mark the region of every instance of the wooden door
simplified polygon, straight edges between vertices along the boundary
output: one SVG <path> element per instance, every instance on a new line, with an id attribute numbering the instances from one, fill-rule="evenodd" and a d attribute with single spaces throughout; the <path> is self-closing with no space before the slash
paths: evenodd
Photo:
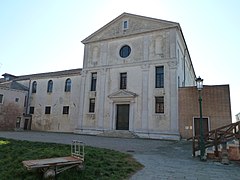
<path id="1" fill-rule="evenodd" d="M 119 130 L 129 130 L 129 104 L 118 104 L 117 107 L 117 114 L 116 129 Z"/>
<path id="2" fill-rule="evenodd" d="M 194 118 L 194 128 L 195 136 L 200 134 L 200 118 Z M 203 122 L 203 134 L 205 134 L 209 132 L 208 118 L 202 118 Z"/>
<path id="3" fill-rule="evenodd" d="M 25 119 L 24 126 L 24 130 L 28 130 L 28 125 L 29 119 Z"/>

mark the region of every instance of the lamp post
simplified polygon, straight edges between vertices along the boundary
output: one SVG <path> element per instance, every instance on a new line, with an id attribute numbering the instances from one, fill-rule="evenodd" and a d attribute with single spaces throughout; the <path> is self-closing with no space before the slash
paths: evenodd
<path id="1" fill-rule="evenodd" d="M 202 100 L 201 91 L 203 88 L 203 79 L 200 78 L 200 75 L 197 79 L 196 77 L 196 83 L 199 94 L 199 99 L 197 100 L 199 100 L 200 116 L 200 159 L 201 161 L 205 161 L 206 160 L 205 153 L 205 145 L 204 138 L 203 125 L 202 110 Z"/>

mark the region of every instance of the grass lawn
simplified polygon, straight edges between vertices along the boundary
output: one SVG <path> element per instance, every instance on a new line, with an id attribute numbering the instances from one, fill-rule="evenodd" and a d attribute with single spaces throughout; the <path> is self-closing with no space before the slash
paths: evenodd
<path id="1" fill-rule="evenodd" d="M 36 170 L 32 171 L 28 171 L 22 164 L 23 160 L 37 159 L 54 157 L 69 156 L 71 152 L 70 145 L 66 145 L 51 143 L 45 143 L 24 141 L 20 141 L 8 139 L 0 138 L 0 179 L 10 179 L 29 179 L 33 180 L 38 179 L 42 179 L 42 174 Z M 134 160 L 131 155 L 111 150 L 96 148 L 85 146 L 85 170 L 81 171 L 78 171 L 74 168 L 65 171 L 59 174 L 57 177 L 58 180 L 83 179 L 112 179 L 126 179 L 134 173 L 144 167 L 139 163 Z"/>

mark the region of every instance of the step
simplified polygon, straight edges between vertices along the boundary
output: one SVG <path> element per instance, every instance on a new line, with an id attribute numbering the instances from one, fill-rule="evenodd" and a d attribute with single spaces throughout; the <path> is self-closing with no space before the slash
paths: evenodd
<path id="1" fill-rule="evenodd" d="M 110 131 L 105 131 L 102 133 L 98 134 L 98 136 L 113 137 L 128 138 L 138 138 L 138 136 L 133 133 L 133 132 L 125 130 L 108 130 Z"/>

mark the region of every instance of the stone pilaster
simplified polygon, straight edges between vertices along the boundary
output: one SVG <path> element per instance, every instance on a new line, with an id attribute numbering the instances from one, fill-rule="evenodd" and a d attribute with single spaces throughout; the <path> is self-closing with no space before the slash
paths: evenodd
<path id="1" fill-rule="evenodd" d="M 149 114 L 148 107 L 149 102 L 148 101 L 148 90 L 149 74 L 149 65 L 145 64 L 143 65 L 142 66 L 142 114 L 141 114 L 142 116 L 142 120 L 141 125 L 142 123 L 142 129 L 147 130 L 148 130 L 149 126 L 148 122 L 149 122 L 148 118 Z"/>
<path id="2" fill-rule="evenodd" d="M 113 117 L 114 117 L 114 105 L 113 100 L 109 100 L 110 114 L 109 115 L 110 121 L 109 122 L 109 126 L 111 130 L 115 130 L 115 122 L 114 124 L 115 120 Z"/>
<path id="3" fill-rule="evenodd" d="M 172 62 L 168 62 L 169 70 L 170 89 L 170 131 L 174 132 L 178 132 L 178 98 L 178 92 L 177 75 L 177 61 L 170 61 Z"/>
<path id="4" fill-rule="evenodd" d="M 100 72 L 98 78 L 99 76 L 99 79 L 97 83 L 99 83 L 98 87 L 99 92 L 97 92 L 98 94 L 98 98 L 97 96 L 98 100 L 98 127 L 99 129 L 103 129 L 104 127 L 104 108 L 106 96 L 105 98 L 106 81 L 106 73 L 107 69 L 106 68 L 102 68 Z"/>
<path id="5" fill-rule="evenodd" d="M 86 79 L 87 71 L 85 71 L 83 70 L 81 74 L 81 76 L 80 81 L 81 79 L 80 86 L 80 99 L 79 104 L 80 102 L 79 106 L 80 110 L 79 111 L 79 117 L 77 125 L 77 129 L 83 129 L 83 123 L 84 113 L 84 109 L 85 93 L 85 89 Z"/>

